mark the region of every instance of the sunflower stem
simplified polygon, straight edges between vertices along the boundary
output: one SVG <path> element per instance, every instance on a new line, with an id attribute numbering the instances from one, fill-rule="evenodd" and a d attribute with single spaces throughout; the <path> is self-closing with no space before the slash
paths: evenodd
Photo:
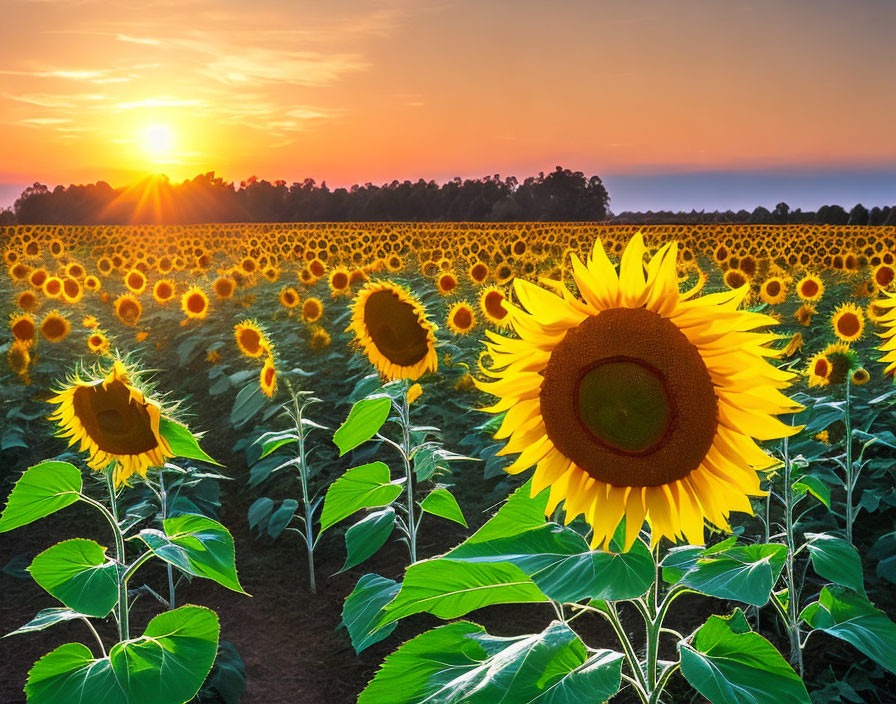
<path id="1" fill-rule="evenodd" d="M 316 542 L 313 536 L 313 511 L 309 495 L 306 459 L 304 428 L 302 416 L 302 404 L 297 393 L 293 393 L 293 400 L 295 412 L 294 418 L 296 425 L 296 431 L 298 447 L 298 470 L 304 508 L 305 539 L 309 574 L 309 588 L 312 594 L 316 594 L 316 584 L 314 558 L 314 547 Z"/>
<path id="2" fill-rule="evenodd" d="M 852 452 L 851 406 L 851 375 L 848 374 L 846 381 L 844 419 L 845 433 L 846 495 L 846 532 L 847 542 L 853 545 L 853 531 L 854 515 L 853 511 L 854 471 Z"/>
<path id="3" fill-rule="evenodd" d="M 788 616 L 786 623 L 791 645 L 791 662 L 797 664 L 799 676 L 803 676 L 803 663 L 801 637 L 801 629 L 798 614 L 799 590 L 796 583 L 794 566 L 796 549 L 795 544 L 793 512 L 794 504 L 792 486 L 792 465 L 789 452 L 789 438 L 785 437 L 783 442 L 785 519 L 785 531 L 787 546 L 787 556 L 785 566 L 788 591 Z"/>
<path id="4" fill-rule="evenodd" d="M 117 619 L 119 630 L 119 642 L 129 640 L 129 609 L 125 561 L 126 557 L 124 540 L 124 536 L 121 530 L 118 518 L 117 496 L 113 480 L 115 463 L 114 462 L 106 469 L 105 476 L 111 507 L 112 524 L 116 545 L 116 553 L 118 584 Z"/>
<path id="5" fill-rule="evenodd" d="M 419 523 L 415 522 L 414 507 L 415 509 L 413 474 L 410 458 L 412 452 L 410 434 L 408 391 L 410 386 L 407 380 L 403 386 L 401 402 L 399 406 L 399 412 L 402 429 L 401 453 L 404 465 L 406 477 L 406 487 L 408 518 L 408 541 L 411 564 L 415 563 L 417 559 L 417 550 L 416 539 Z"/>
<path id="6" fill-rule="evenodd" d="M 164 477 L 164 468 L 159 467 L 159 480 L 161 511 L 164 528 L 164 522 L 168 517 L 167 494 Z M 175 588 L 173 572 L 173 567 L 170 563 L 166 563 L 169 594 L 169 610 L 175 609 Z"/>

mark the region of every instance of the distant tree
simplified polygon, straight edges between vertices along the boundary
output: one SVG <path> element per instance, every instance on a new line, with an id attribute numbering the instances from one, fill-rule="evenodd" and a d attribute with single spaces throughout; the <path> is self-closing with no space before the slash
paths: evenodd
<path id="1" fill-rule="evenodd" d="M 768 209 L 762 206 L 757 206 L 750 215 L 749 222 L 755 224 L 762 224 L 771 222 L 772 215 Z"/>
<path id="2" fill-rule="evenodd" d="M 790 213 L 790 206 L 785 202 L 779 202 L 771 213 L 774 224 L 787 224 Z"/>
<path id="3" fill-rule="evenodd" d="M 869 211 L 860 202 L 852 208 L 849 213 L 847 224 L 852 225 L 865 225 L 869 224 Z"/>

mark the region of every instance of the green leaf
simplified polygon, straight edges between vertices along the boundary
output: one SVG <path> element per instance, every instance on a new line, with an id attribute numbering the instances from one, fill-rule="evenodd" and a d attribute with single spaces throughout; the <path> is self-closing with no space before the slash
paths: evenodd
<path id="1" fill-rule="evenodd" d="M 746 546 L 735 547 L 698 559 L 696 564 L 688 570 L 681 580 L 681 584 L 688 586 L 704 594 L 719 598 L 735 600 L 757 606 L 763 606 L 769 601 L 771 591 L 777 581 L 786 560 L 786 546 L 779 544 L 758 544 Z"/>
<path id="2" fill-rule="evenodd" d="M 40 586 L 72 610 L 99 618 L 107 616 L 118 601 L 118 575 L 116 563 L 107 559 L 104 548 L 92 540 L 84 539 L 71 539 L 56 544 L 36 556 L 29 567 L 29 572 Z"/>
<path id="3" fill-rule="evenodd" d="M 267 531 L 268 535 L 273 539 L 279 537 L 294 517 L 299 505 L 297 501 L 293 499 L 285 499 L 281 504 L 271 515 L 268 522 Z"/>
<path id="4" fill-rule="evenodd" d="M 268 398 L 261 389 L 258 381 L 252 381 L 243 387 L 237 394 L 230 416 L 230 420 L 234 427 L 238 428 L 246 423 L 260 411 L 267 404 Z"/>
<path id="5" fill-rule="evenodd" d="M 346 561 L 340 572 L 347 570 L 361 563 L 377 552 L 388 539 L 394 529 L 395 511 L 391 506 L 379 511 L 371 513 L 349 528 L 346 532 L 345 537 L 347 556 Z"/>
<path id="6" fill-rule="evenodd" d="M 234 591 L 245 594 L 238 580 L 236 570 L 233 538 L 226 528 L 217 521 L 201 515 L 185 514 L 163 520 L 164 532 L 154 529 L 144 529 L 137 535 L 143 540 L 156 556 L 189 574 L 213 580 Z"/>
<path id="7" fill-rule="evenodd" d="M 375 628 L 384 606 L 398 594 L 400 586 L 397 582 L 372 573 L 365 575 L 359 580 L 351 594 L 346 598 L 342 615 L 342 622 L 347 628 L 353 647 L 358 654 L 371 645 L 389 636 L 397 626 L 396 621 L 379 629 Z"/>
<path id="8" fill-rule="evenodd" d="M 40 611 L 31 621 L 17 629 L 5 635 L 4 637 L 43 630 L 61 622 L 78 619 L 86 618 L 89 616 L 67 608 L 57 607 L 52 607 Z"/>
<path id="9" fill-rule="evenodd" d="M 829 487 L 819 478 L 815 476 L 806 474 L 792 484 L 792 489 L 797 495 L 810 494 L 822 503 L 829 509 L 831 508 L 831 492 Z"/>
<path id="10" fill-rule="evenodd" d="M 487 563 L 465 562 L 441 558 L 417 562 L 408 567 L 398 596 L 384 608 L 383 617 L 378 624 L 382 626 L 415 613 L 427 612 L 444 619 L 457 618 L 479 608 L 496 604 L 545 602 L 549 600 L 518 566 L 505 562 Z"/>
<path id="11" fill-rule="evenodd" d="M 297 437 L 295 433 L 290 431 L 283 431 L 285 432 L 267 434 L 258 440 L 262 445 L 262 451 L 258 459 L 263 459 L 278 449 L 286 445 L 297 442 Z"/>
<path id="12" fill-rule="evenodd" d="M 843 539 L 825 534 L 807 533 L 806 537 L 809 541 L 807 545 L 814 570 L 818 575 L 835 583 L 852 589 L 863 596 L 867 596 L 865 591 L 861 559 L 855 547 Z"/>
<path id="13" fill-rule="evenodd" d="M 896 672 L 896 624 L 864 597 L 842 587 L 831 586 L 822 588 L 818 601 L 808 605 L 801 613 L 801 618 L 814 628 L 819 629 L 851 644 L 867 656 L 891 672 Z"/>
<path id="14" fill-rule="evenodd" d="M 387 396 L 379 396 L 363 399 L 354 404 L 347 419 L 334 433 L 333 440 L 339 449 L 341 456 L 363 443 L 373 438 L 387 420 L 391 407 L 391 399 Z"/>
<path id="15" fill-rule="evenodd" d="M 265 529 L 270 519 L 274 509 L 274 503 L 269 497 L 260 497 L 249 507 L 247 515 L 249 525 L 251 530 L 258 528 L 260 532 Z"/>
<path id="16" fill-rule="evenodd" d="M 803 682 L 773 645 L 760 635 L 751 631 L 739 609 L 730 617 L 711 616 L 694 636 L 691 643 L 680 642 L 681 670 L 685 678 L 696 690 L 713 704 L 810 704 L 810 700 Z"/>
<path id="17" fill-rule="evenodd" d="M 492 637 L 480 626 L 467 622 L 457 622 L 428 631 L 407 642 L 386 659 L 377 674 L 358 699 L 358 704 L 494 704 L 498 702 L 518 704 L 573 704 L 608 700 L 620 689 L 622 654 L 607 650 L 599 650 L 590 654 L 575 633 L 562 623 L 554 622 L 544 631 L 534 635 L 506 638 Z"/>
<path id="18" fill-rule="evenodd" d="M 28 524 L 43 517 L 47 516 L 78 501 L 82 485 L 82 478 L 79 469 L 68 462 L 48 461 L 31 467 L 22 474 L 10 494 L 0 519 L 0 532 L 5 532 Z"/>
<path id="19" fill-rule="evenodd" d="M 195 436 L 186 426 L 163 417 L 160 421 L 160 433 L 170 445 L 175 457 L 198 460 L 218 466 L 223 466 L 208 455 L 201 449 Z"/>
<path id="20" fill-rule="evenodd" d="M 422 510 L 433 515 L 447 519 L 467 527 L 467 523 L 459 506 L 455 498 L 447 488 L 437 488 L 430 493 L 420 504 Z"/>
<path id="21" fill-rule="evenodd" d="M 535 498 L 530 497 L 531 485 L 530 479 L 512 494 L 492 518 L 471 536 L 465 540 L 463 544 L 468 545 L 516 535 L 541 526 L 545 524 L 545 511 L 549 495 L 549 490 L 545 490 Z"/>
<path id="22" fill-rule="evenodd" d="M 448 559 L 479 563 L 508 562 L 516 565 L 533 580 L 542 593 L 556 601 L 571 602 L 587 599 L 619 600 L 637 598 L 648 590 L 654 579 L 654 562 L 648 549 L 639 540 L 628 553 L 613 553 L 589 550 L 585 539 L 572 529 L 554 523 L 542 524 L 537 528 L 517 535 L 476 543 L 466 541 L 446 554 Z"/>
<path id="23" fill-rule="evenodd" d="M 113 645 L 107 658 L 95 659 L 87 647 L 76 642 L 60 646 L 36 662 L 29 673 L 25 691 L 29 704 L 83 704 L 87 702 L 101 702 L 105 704 L 184 704 L 195 695 L 212 666 L 217 648 L 219 625 L 217 616 L 210 609 L 194 606 L 184 606 L 157 616 L 149 622 L 143 636 Z"/>
<path id="24" fill-rule="evenodd" d="M 392 484 L 388 466 L 381 462 L 374 462 L 350 469 L 331 484 L 327 491 L 321 516 L 321 533 L 336 523 L 351 515 L 360 509 L 385 506 L 389 504 L 401 494 L 402 486 L 396 483 Z"/>

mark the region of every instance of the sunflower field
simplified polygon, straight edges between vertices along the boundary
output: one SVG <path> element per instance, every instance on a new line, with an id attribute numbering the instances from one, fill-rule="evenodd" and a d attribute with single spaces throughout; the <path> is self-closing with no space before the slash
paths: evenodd
<path id="1" fill-rule="evenodd" d="M 896 227 L 719 225 L 635 227 L 573 223 L 316 223 L 113 227 L 18 226 L 0 230 L 6 276 L 1 278 L 4 425 L 0 431 L 0 548 L 1 701 L 34 703 L 357 702 L 361 704 L 534 704 L 704 702 L 715 704 L 888 702 L 896 686 Z"/>

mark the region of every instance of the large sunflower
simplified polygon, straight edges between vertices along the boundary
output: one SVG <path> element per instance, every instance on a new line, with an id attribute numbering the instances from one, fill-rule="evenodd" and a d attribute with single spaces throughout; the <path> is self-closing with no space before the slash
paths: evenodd
<path id="1" fill-rule="evenodd" d="M 357 295 L 352 304 L 352 321 L 348 329 L 354 332 L 356 340 L 370 361 L 385 378 L 392 379 L 405 378 L 415 380 L 428 370 L 436 371 L 438 361 L 435 349 L 435 326 L 427 320 L 423 307 L 409 292 L 399 285 L 386 281 L 377 281 L 366 284 Z"/>
<path id="2" fill-rule="evenodd" d="M 49 418 L 60 425 L 60 436 L 69 439 L 69 446 L 80 442 L 80 451 L 89 453 L 91 469 L 101 470 L 116 461 L 113 478 L 117 487 L 135 473 L 145 477 L 149 467 L 160 467 L 174 454 L 168 442 L 160 432 L 161 406 L 147 398 L 144 391 L 132 382 L 131 375 L 121 361 L 116 361 L 107 376 L 85 381 L 75 377 L 49 401 L 59 406 Z"/>
<path id="3" fill-rule="evenodd" d="M 626 521 L 625 549 L 633 544 L 646 518 L 654 544 L 662 535 L 699 544 L 704 539 L 704 518 L 725 531 L 730 510 L 752 512 L 748 496 L 762 496 L 758 473 L 777 464 L 754 441 L 786 437 L 798 431 L 773 416 L 801 408 L 780 392 L 794 377 L 764 360 L 781 353 L 767 347 L 778 336 L 753 330 L 776 323 L 768 316 L 738 309 L 750 287 L 684 300 L 679 291 L 676 273 L 677 244 L 667 244 L 644 266 L 645 248 L 640 233 L 625 247 L 618 275 L 598 239 L 587 263 L 572 255 L 572 273 L 582 298 L 572 295 L 561 282 L 551 282 L 558 294 L 518 279 L 513 284 L 525 311 L 507 302 L 511 324 L 519 337 L 512 339 L 487 331 L 492 368 L 482 370 L 495 380 L 477 383 L 481 389 L 501 398 L 489 411 L 506 414 L 495 438 L 510 438 L 501 453 L 521 453 L 506 471 L 515 474 L 537 464 L 532 484 L 533 495 L 550 486 L 549 515 L 564 499 L 567 522 L 582 513 L 593 528 L 592 545 L 607 545 L 624 517 Z"/>

